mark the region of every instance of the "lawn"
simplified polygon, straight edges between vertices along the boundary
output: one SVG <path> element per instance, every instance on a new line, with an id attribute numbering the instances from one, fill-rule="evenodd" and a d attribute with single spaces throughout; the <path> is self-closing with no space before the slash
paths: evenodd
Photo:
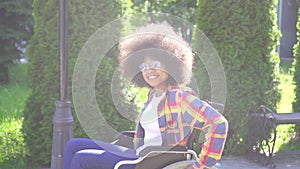
<path id="1" fill-rule="evenodd" d="M 22 114 L 25 103 L 25 101 L 28 96 L 30 91 L 26 83 L 26 73 L 27 65 L 18 65 L 18 66 L 11 68 L 11 85 L 4 85 L 0 86 L 0 169 L 22 169 L 24 165 L 24 159 L 27 152 L 21 130 L 22 124 L 23 119 Z"/>
<path id="2" fill-rule="evenodd" d="M 277 112 L 280 113 L 288 113 L 293 111 L 292 108 L 292 103 L 294 99 L 295 95 L 294 94 L 295 85 L 293 84 L 292 69 L 292 62 L 290 61 L 281 61 L 280 68 L 280 83 L 279 87 L 281 91 L 281 98 L 279 103 L 278 104 Z M 277 128 L 278 135 L 277 137 L 277 141 L 275 147 L 275 151 L 283 151 L 296 150 L 300 150 L 300 143 L 297 143 L 297 141 L 294 141 L 295 139 L 296 134 L 294 130 L 295 125 L 291 124 L 287 125 L 279 125 Z"/>
<path id="3" fill-rule="evenodd" d="M 0 86 L 0 169 L 25 169 L 24 159 L 27 152 L 21 130 L 22 124 L 23 119 L 22 114 L 26 99 L 29 95 L 30 91 L 26 84 L 26 75 L 23 73 L 26 72 L 27 65 L 19 65 L 11 70 L 12 84 L 8 85 Z M 288 61 L 283 61 L 280 66 L 280 84 L 279 88 L 281 89 L 282 95 L 281 101 L 279 102 L 277 112 L 292 112 L 292 103 L 294 96 L 294 86 L 292 83 L 292 76 L 291 72 L 292 62 Z M 290 143 L 294 133 L 294 125 L 283 125 L 278 127 L 278 132 L 277 143 L 274 151 L 284 151 L 298 149 L 299 151 L 299 145 L 293 144 L 295 143 Z"/>

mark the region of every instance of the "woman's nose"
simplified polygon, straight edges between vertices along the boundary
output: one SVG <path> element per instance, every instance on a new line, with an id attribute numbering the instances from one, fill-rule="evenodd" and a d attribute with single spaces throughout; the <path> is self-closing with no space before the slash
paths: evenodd
<path id="1" fill-rule="evenodd" d="M 153 68 L 148 68 L 146 71 L 149 73 L 155 72 L 157 70 Z"/>

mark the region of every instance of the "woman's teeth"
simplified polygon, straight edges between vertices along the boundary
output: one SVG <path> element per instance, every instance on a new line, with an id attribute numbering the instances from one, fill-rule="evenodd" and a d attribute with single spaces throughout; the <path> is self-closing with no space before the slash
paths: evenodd
<path id="1" fill-rule="evenodd" d="M 148 79 L 153 79 L 157 78 L 157 76 L 149 76 Z"/>

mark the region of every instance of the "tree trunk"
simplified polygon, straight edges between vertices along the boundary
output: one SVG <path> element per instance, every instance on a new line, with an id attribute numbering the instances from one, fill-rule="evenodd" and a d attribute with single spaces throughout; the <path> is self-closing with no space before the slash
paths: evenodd
<path id="1" fill-rule="evenodd" d="M 5 64 L 0 64 L 0 84 L 5 84 L 9 83 L 9 70 L 7 65 Z"/>

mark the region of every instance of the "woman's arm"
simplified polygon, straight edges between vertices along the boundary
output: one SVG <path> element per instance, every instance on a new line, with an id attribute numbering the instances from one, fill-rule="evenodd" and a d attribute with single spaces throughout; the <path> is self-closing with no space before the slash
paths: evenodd
<path id="1" fill-rule="evenodd" d="M 194 118 L 190 122 L 192 129 L 205 130 L 206 132 L 205 137 L 205 141 L 202 145 L 202 149 L 197 161 L 193 166 L 193 168 L 205 169 L 211 167 L 216 164 L 216 163 L 221 157 L 223 152 L 228 130 L 228 123 L 224 116 L 211 107 L 210 105 L 194 96 L 190 95 L 186 96 L 183 96 L 183 103 L 186 110 L 184 110 L 185 116 L 191 116 Z"/>

